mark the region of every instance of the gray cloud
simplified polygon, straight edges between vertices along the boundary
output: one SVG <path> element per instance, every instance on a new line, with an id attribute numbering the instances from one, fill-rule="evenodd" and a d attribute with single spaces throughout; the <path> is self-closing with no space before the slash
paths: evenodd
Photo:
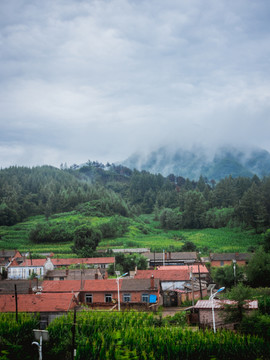
<path id="1" fill-rule="evenodd" d="M 155 0 L 146 1 L 122 0 L 78 1 L 72 0 L 52 1 L 11 0 L 0 2 L 0 126 L 0 166 L 50 164 L 58 166 L 61 162 L 76 163 L 84 162 L 88 159 L 104 161 L 118 161 L 141 149 L 149 150 L 166 143 L 189 147 L 197 143 L 213 147 L 228 143 L 244 145 L 258 145 L 270 150 L 268 135 L 270 131 L 269 111 L 270 97 L 268 62 L 270 49 L 269 28 L 269 2 L 260 0 L 254 2 L 222 0 L 167 1 Z"/>

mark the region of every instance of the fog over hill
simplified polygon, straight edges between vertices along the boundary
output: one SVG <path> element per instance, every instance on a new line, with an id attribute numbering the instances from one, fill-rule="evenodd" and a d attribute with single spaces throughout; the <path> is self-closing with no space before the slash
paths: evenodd
<path id="1" fill-rule="evenodd" d="M 219 180 L 230 175 L 234 177 L 242 176 L 247 177 L 251 177 L 255 174 L 262 177 L 270 174 L 270 153 L 264 149 L 256 148 L 243 149 L 226 146 L 221 147 L 214 151 L 210 151 L 203 147 L 197 146 L 190 150 L 178 148 L 171 148 L 167 146 L 163 146 L 147 154 L 139 153 L 135 153 L 121 163 L 131 169 L 135 168 L 139 170 L 146 170 L 152 173 L 160 173 L 165 176 L 172 174 L 196 180 L 202 175 L 210 179 Z"/>

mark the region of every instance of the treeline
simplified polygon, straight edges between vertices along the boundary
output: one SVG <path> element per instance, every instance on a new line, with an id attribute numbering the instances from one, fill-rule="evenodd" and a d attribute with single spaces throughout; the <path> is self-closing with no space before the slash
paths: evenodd
<path id="1" fill-rule="evenodd" d="M 30 216 L 44 214 L 48 218 L 53 214 L 74 210 L 89 216 L 109 216 L 118 215 L 129 217 L 145 213 L 154 213 L 162 228 L 169 229 L 194 228 L 198 229 L 210 227 L 218 228 L 230 225 L 254 228 L 258 233 L 270 227 L 270 177 L 259 179 L 256 175 L 252 178 L 240 177 L 236 178 L 228 177 L 217 183 L 202 177 L 197 181 L 192 181 L 172 174 L 167 177 L 157 174 L 151 174 L 146 171 L 131 170 L 121 165 L 104 164 L 89 161 L 85 166 L 81 167 L 74 165 L 69 168 L 62 166 L 60 170 L 54 167 L 46 166 L 30 168 L 20 167 L 12 167 L 0 171 L 0 225 L 11 225 Z"/>

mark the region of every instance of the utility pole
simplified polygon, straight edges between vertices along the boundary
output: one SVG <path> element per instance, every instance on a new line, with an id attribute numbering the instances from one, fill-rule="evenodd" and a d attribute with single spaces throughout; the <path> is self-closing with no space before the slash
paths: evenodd
<path id="1" fill-rule="evenodd" d="M 17 292 L 17 288 L 16 284 L 14 285 L 15 289 L 15 302 L 16 316 L 16 321 L 18 324 L 18 305 Z"/>
<path id="2" fill-rule="evenodd" d="M 194 287 L 193 272 L 193 266 L 191 266 L 191 275 L 192 289 L 192 301 L 193 313 L 194 311 Z"/>
<path id="3" fill-rule="evenodd" d="M 202 292 L 201 279 L 200 268 L 200 264 L 198 264 L 198 268 L 199 278 L 200 294 L 200 297 L 202 301 L 203 295 L 202 297 Z"/>
<path id="4" fill-rule="evenodd" d="M 76 355 L 75 343 L 75 339 L 76 325 L 76 308 L 74 308 L 74 316 L 72 328 L 72 355 L 71 353 L 72 357 L 72 360 L 74 360 Z"/>

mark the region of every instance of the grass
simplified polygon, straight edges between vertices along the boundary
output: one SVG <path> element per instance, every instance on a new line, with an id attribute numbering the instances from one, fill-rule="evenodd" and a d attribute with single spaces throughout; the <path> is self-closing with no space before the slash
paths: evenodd
<path id="1" fill-rule="evenodd" d="M 210 252 L 246 252 L 250 246 L 257 247 L 261 240 L 261 236 L 251 231 L 244 231 L 239 228 L 206 229 L 198 230 L 174 230 L 166 231 L 159 228 L 159 223 L 153 219 L 153 215 L 143 215 L 131 221 L 128 232 L 122 237 L 111 239 L 105 239 L 100 242 L 98 249 L 115 248 L 134 248 L 138 247 L 149 248 L 153 251 L 163 251 L 161 250 L 179 251 L 186 241 L 191 241 L 195 244 L 202 255 L 206 255 Z M 54 243 L 34 244 L 29 241 L 29 234 L 32 228 L 38 224 L 46 222 L 45 216 L 36 216 L 30 218 L 26 221 L 10 227 L 0 226 L 0 249 L 17 249 L 23 252 L 31 250 L 32 253 L 42 253 L 53 252 L 59 256 L 75 256 L 71 252 L 72 242 L 60 243 Z M 50 218 L 50 222 L 74 224 L 74 226 L 84 223 L 94 226 L 98 226 L 102 222 L 108 221 L 108 218 L 87 217 L 73 212 L 68 213 L 58 214 Z"/>

